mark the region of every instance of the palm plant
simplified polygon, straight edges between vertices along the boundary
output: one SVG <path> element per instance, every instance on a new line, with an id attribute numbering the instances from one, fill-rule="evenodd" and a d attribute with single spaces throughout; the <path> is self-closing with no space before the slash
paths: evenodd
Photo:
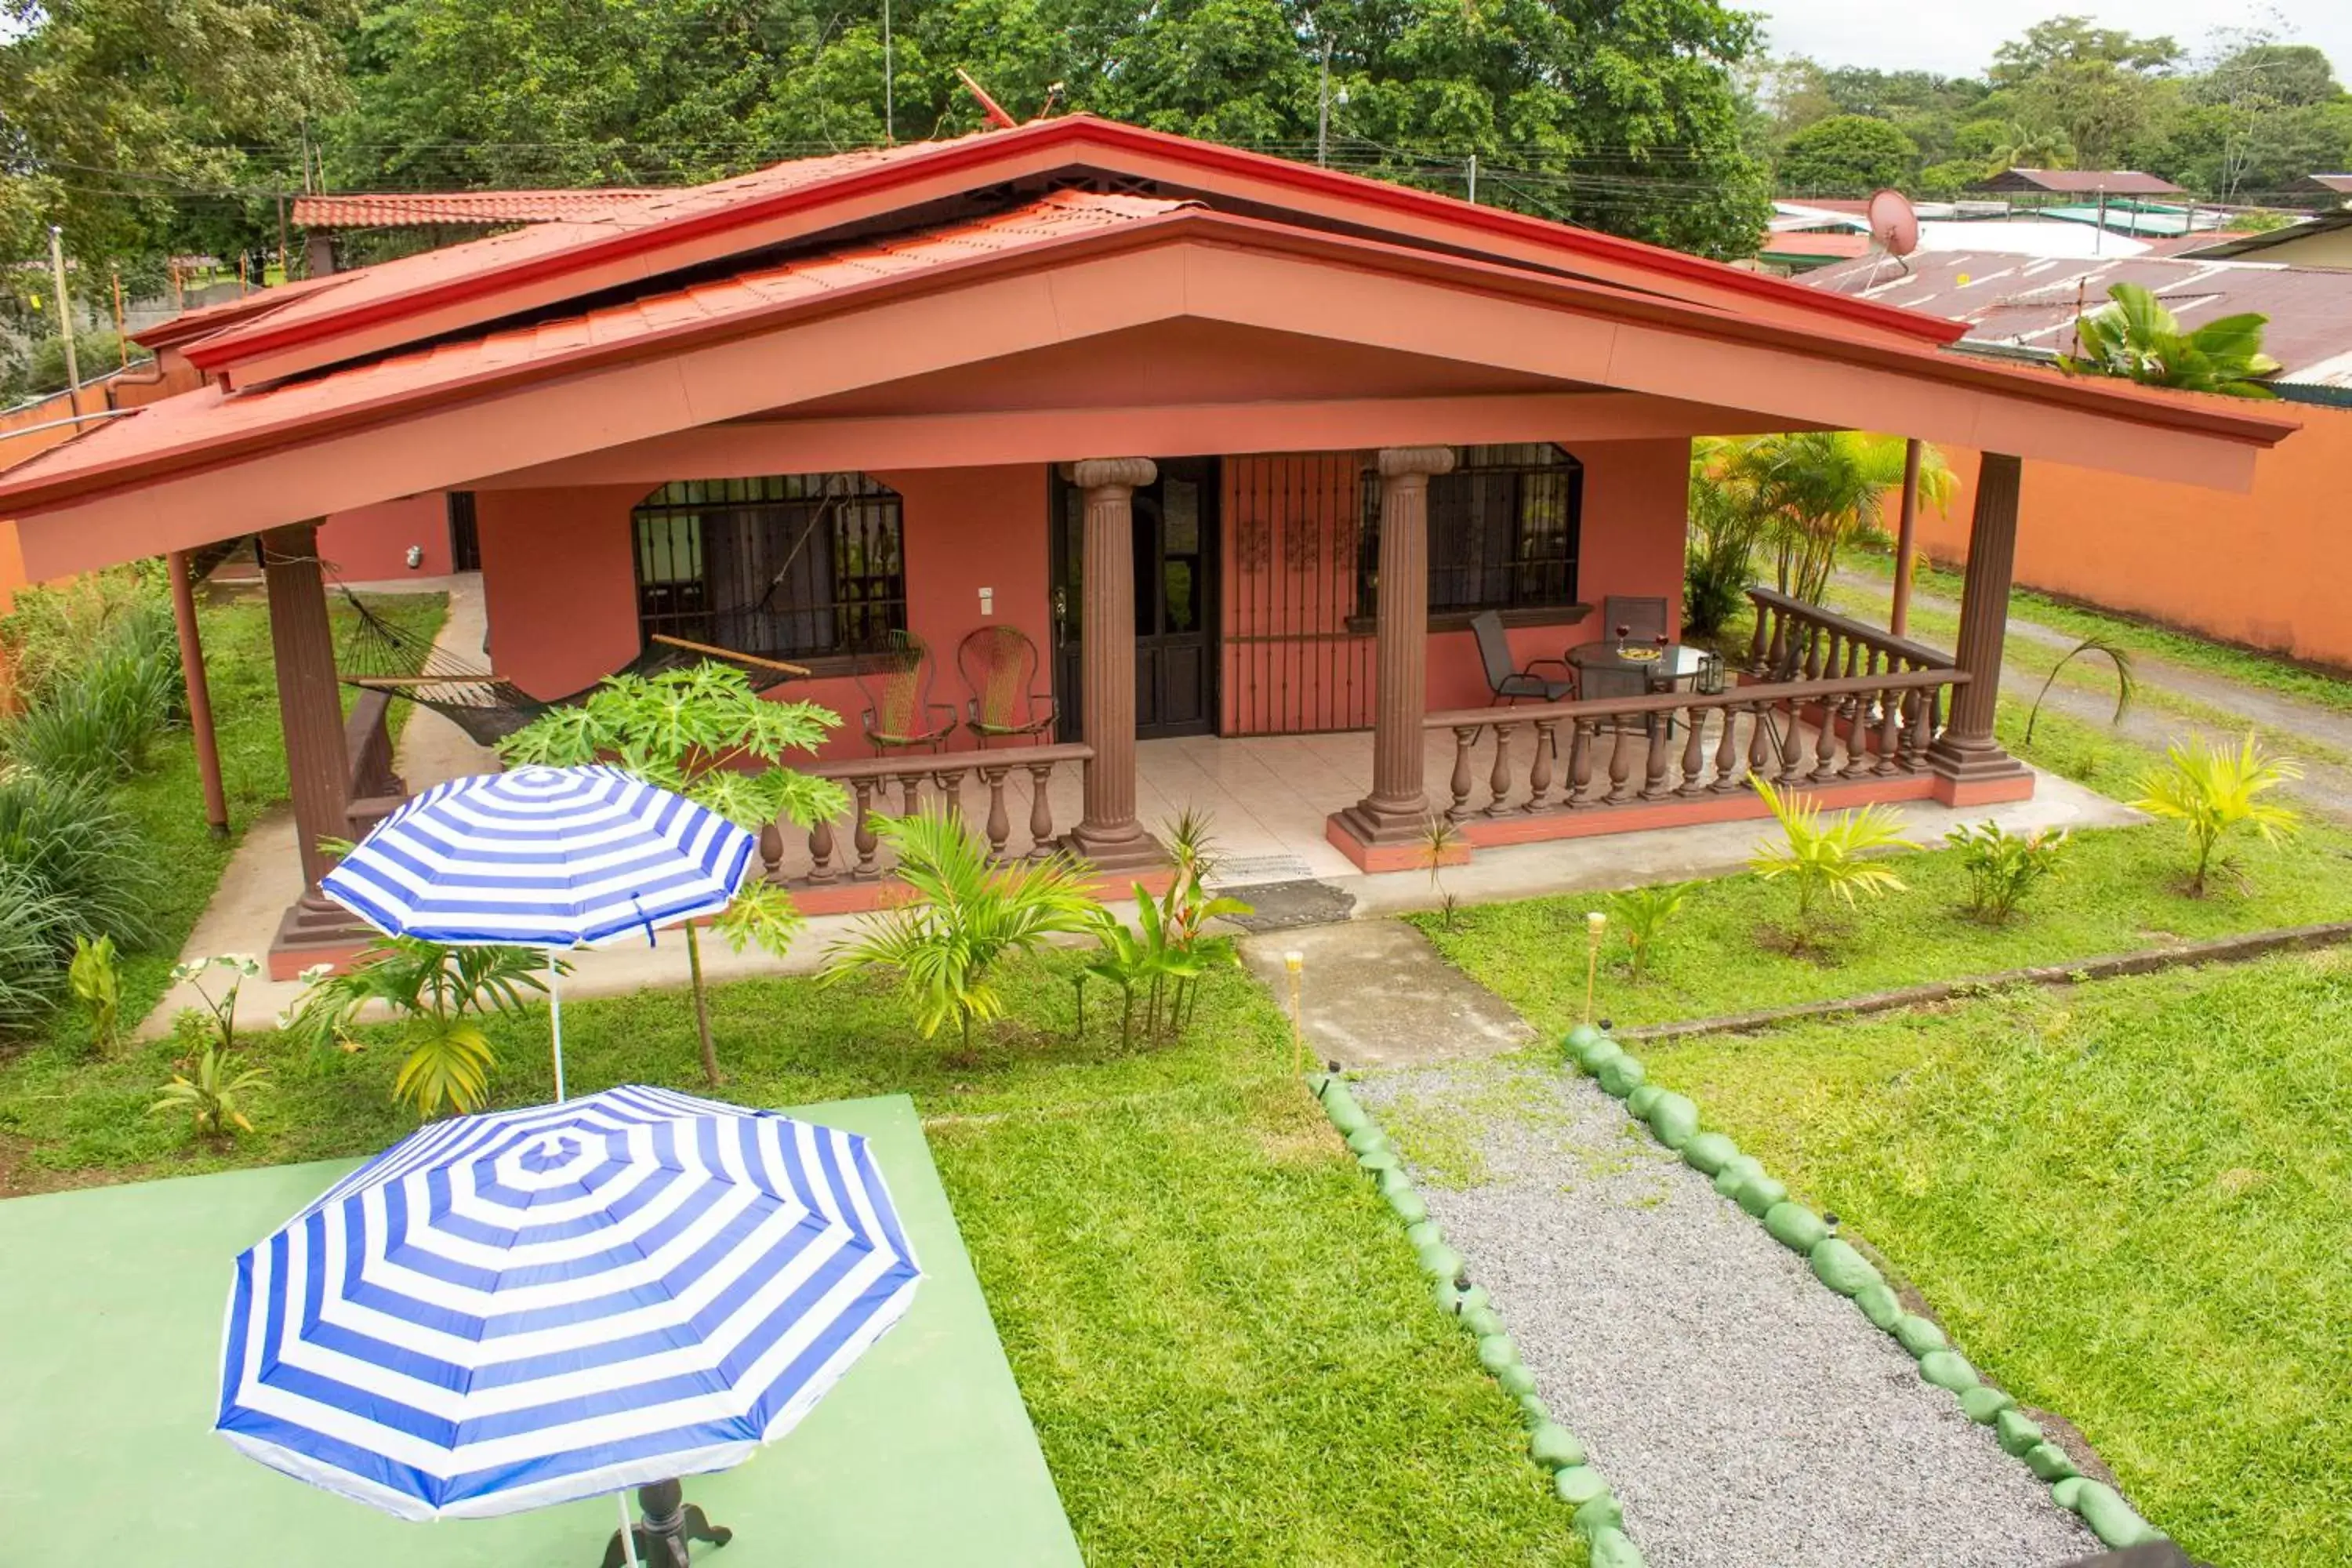
<path id="1" fill-rule="evenodd" d="M 1813 604 L 1822 602 L 1842 552 L 1876 528 L 1886 495 L 1901 487 L 1907 444 L 1901 437 L 1855 431 L 1806 431 L 1722 442 L 1708 453 L 1712 470 L 1741 504 L 1752 509 L 1773 553 L 1778 591 Z M 1955 489 L 1954 479 L 1939 449 L 1923 445 L 1918 486 L 1920 499 L 1939 509 L 1948 505 Z"/>
<path id="2" fill-rule="evenodd" d="M 975 1023 L 1002 1017 L 1004 1000 L 991 978 L 993 968 L 1007 957 L 1034 951 L 1053 936 L 1088 930 L 1097 907 L 1088 896 L 1087 868 L 1064 853 L 1001 866 L 992 861 L 984 839 L 960 817 L 929 807 L 918 815 L 872 819 L 877 834 L 897 853 L 897 875 L 911 894 L 906 901 L 866 917 L 853 931 L 828 950 L 824 984 L 872 970 L 895 970 L 925 1038 L 953 1022 L 968 1052 Z"/>
<path id="3" fill-rule="evenodd" d="M 1451 932 L 1454 928 L 1458 899 L 1443 886 L 1442 870 L 1464 839 L 1454 822 L 1442 813 L 1432 811 L 1426 816 L 1416 841 L 1422 860 L 1429 873 L 1432 891 L 1439 900 L 1444 931 Z"/>
<path id="4" fill-rule="evenodd" d="M 1654 885 L 1621 891 L 1612 897 L 1610 911 L 1613 923 L 1623 932 L 1631 955 L 1632 977 L 1638 982 L 1645 975 L 1664 931 L 1689 897 L 1689 884 L 1677 882 Z"/>
<path id="5" fill-rule="evenodd" d="M 508 763 L 566 767 L 610 760 L 631 774 L 690 799 L 754 833 L 787 818 L 803 828 L 844 813 L 848 800 L 840 784 L 782 765 L 793 752 L 814 754 L 839 716 L 814 704 L 772 701 L 761 696 L 740 669 L 709 660 L 656 673 L 612 677 L 583 703 L 553 709 L 500 743 Z M 751 944 L 781 956 L 804 921 L 788 893 L 754 876 L 712 925 L 739 953 Z M 688 922 L 685 934 L 698 1037 L 707 1082 L 720 1082 L 696 927 Z"/>
<path id="6" fill-rule="evenodd" d="M 2021 121 L 2011 121 L 2000 126 L 1999 143 L 1987 157 L 1986 175 L 1997 175 L 2012 168 L 2052 169 L 2065 167 L 2073 156 L 2073 148 L 2063 131 L 2053 126 L 2033 126 Z"/>
<path id="7" fill-rule="evenodd" d="M 472 1112 L 486 1105 L 496 1054 L 481 1024 L 490 1014 L 520 1011 L 531 993 L 544 993 L 544 959 L 537 951 L 509 945 L 451 946 L 406 936 L 379 941 L 341 974 L 323 964 L 305 972 L 306 990 L 283 1026 L 311 1044 L 352 1047 L 351 1030 L 360 1012 L 371 1003 L 381 1004 L 400 1019 L 408 1051 L 394 1080 L 394 1097 L 426 1120 L 446 1110 Z"/>
<path id="8" fill-rule="evenodd" d="M 228 1135 L 232 1128 L 250 1131 L 254 1129 L 244 1109 L 257 1091 L 268 1085 L 267 1073 L 260 1068 L 243 1068 L 236 1052 L 216 1039 L 206 1042 L 201 1055 L 188 1072 L 175 1072 L 162 1091 L 162 1098 L 148 1109 L 151 1115 L 175 1112 L 188 1113 L 199 1136 L 218 1137 Z"/>
<path id="9" fill-rule="evenodd" d="M 1719 633 L 1738 611 L 1753 577 L 1755 554 L 1766 522 L 1752 496 L 1718 471 L 1727 442 L 1706 437 L 1695 441 L 1688 488 L 1683 626 L 1694 637 Z"/>
<path id="10" fill-rule="evenodd" d="M 1909 847 L 1901 835 L 1899 816 L 1885 805 L 1873 804 L 1843 814 L 1825 824 L 1820 803 L 1803 795 L 1780 793 L 1769 781 L 1757 776 L 1751 781 L 1780 825 L 1783 837 L 1778 841 L 1760 841 L 1750 859 L 1750 868 L 1761 879 L 1791 880 L 1798 895 L 1794 937 L 1801 947 L 1812 942 L 1816 913 L 1823 899 L 1833 897 L 1851 908 L 1864 896 L 1874 897 L 1906 887 L 1896 873 L 1881 860 L 1869 858 L 1875 852 Z"/>
<path id="11" fill-rule="evenodd" d="M 2168 746 L 2167 766 L 2145 774 L 2139 784 L 2143 797 L 2131 803 L 2140 810 L 2184 823 L 2194 858 L 2186 891 L 2192 897 L 2204 897 L 2212 869 L 2231 868 L 2229 857 L 2215 858 L 2228 835 L 2249 827 L 2271 843 L 2294 829 L 2300 816 L 2293 808 L 2261 797 L 2302 773 L 2294 759 L 2266 753 L 2251 731 L 2238 747 L 2210 743 L 2200 737 Z"/>
<path id="12" fill-rule="evenodd" d="M 2046 677 L 2031 708 L 2023 733 L 2025 743 L 2031 744 L 2042 705 L 2060 672 L 2077 657 L 2095 653 L 2110 660 L 2116 677 L 2116 704 L 2112 721 L 2121 723 L 2137 694 L 2137 670 L 2132 651 L 2104 635 L 2095 634 L 2080 641 L 2061 657 Z"/>
<path id="13" fill-rule="evenodd" d="M 2273 398 L 2278 395 L 2262 380 L 2281 369 L 2280 363 L 2261 352 L 2266 316 L 2252 311 L 2217 318 L 2188 332 L 2147 287 L 2117 282 L 2108 289 L 2110 303 L 2078 319 L 2076 354 L 2059 356 L 2059 366 L 2067 373 L 2127 378 L 2142 384 L 2257 399 Z"/>

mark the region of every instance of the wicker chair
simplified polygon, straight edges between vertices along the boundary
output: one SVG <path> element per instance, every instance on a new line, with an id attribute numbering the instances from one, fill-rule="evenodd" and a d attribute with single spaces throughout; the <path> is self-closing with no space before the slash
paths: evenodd
<path id="1" fill-rule="evenodd" d="M 861 668 L 856 679 L 866 704 L 862 720 L 864 734 L 878 756 L 887 750 L 928 748 L 935 752 L 943 750 L 958 721 L 953 705 L 930 700 L 934 664 L 927 643 L 910 632 L 893 633 L 888 648 Z"/>
<path id="2" fill-rule="evenodd" d="M 958 647 L 957 664 L 970 693 L 965 725 L 984 750 L 994 739 L 1028 737 L 1044 744 L 1059 717 L 1055 701 L 1051 693 L 1035 689 L 1041 664 L 1037 649 L 1026 634 L 1014 627 L 1000 625 L 976 628 Z"/>

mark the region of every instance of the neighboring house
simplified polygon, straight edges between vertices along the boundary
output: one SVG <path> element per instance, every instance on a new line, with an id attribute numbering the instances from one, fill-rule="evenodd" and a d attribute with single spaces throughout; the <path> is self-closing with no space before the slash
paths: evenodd
<path id="1" fill-rule="evenodd" d="M 2324 212 L 2288 226 L 2260 233 L 2216 237 L 2216 242 L 2179 254 L 2198 258 L 2238 258 L 2308 268 L 2352 269 L 2352 210 L 2338 209 Z"/>
<path id="2" fill-rule="evenodd" d="M 830 909 L 879 897 L 868 812 L 955 795 L 1013 852 L 1058 838 L 1116 877 L 1162 862 L 1138 807 L 1141 762 L 1307 798 L 1331 847 L 1368 870 L 1425 865 L 1433 785 L 1472 847 L 1758 816 L 1752 772 L 1837 803 L 1912 797 L 1967 805 L 2030 795 L 2033 780 L 1991 737 L 2020 463 L 2086 462 L 2118 475 L 2240 487 L 2294 419 L 1951 353 L 1955 323 L 1517 214 L 1079 114 L 976 136 L 816 158 L 327 278 L 236 314 L 173 324 L 163 358 L 197 384 L 0 475 L 29 570 L 43 577 L 259 531 L 265 552 L 290 775 L 307 879 L 328 865 L 318 839 L 362 827 L 326 628 L 317 520 L 433 491 L 472 494 L 498 673 L 541 698 L 575 692 L 671 635 L 809 669 L 781 691 L 822 701 L 849 721 L 823 769 L 856 791 L 855 822 L 763 839 L 769 872 Z M 1497 617 L 1507 670 L 1582 646 L 1613 660 L 1612 619 L 1676 626 L 1691 438 L 1790 427 L 1866 427 L 1994 448 L 1979 489 L 1969 633 L 1951 655 L 1759 592 L 1759 634 L 1729 689 L 1647 680 L 1568 703 L 1496 708 L 1473 621 Z M 1034 744 L 982 749 L 955 720 L 1032 688 L 1051 692 L 1061 720 Z M 272 951 L 279 972 L 353 940 L 331 906 L 306 895 Z M 958 646 L 995 627 L 1036 649 L 1039 668 L 959 672 Z M 941 725 L 940 748 L 858 757 L 865 713 L 887 735 Z M 1351 746 L 1300 737 L 1368 729 Z"/>
<path id="3" fill-rule="evenodd" d="M 2352 668 L 2352 617 L 2343 589 L 2352 579 L 2352 528 L 2347 528 L 2347 475 L 2352 475 L 2352 273 L 2230 260 L 2147 257 L 2095 262 L 2021 262 L 2014 257 L 1968 253 L 1913 257 L 1906 267 L 1862 262 L 1810 274 L 1803 281 L 1824 291 L 1951 317 L 1967 324 L 1959 346 L 2007 356 L 2047 357 L 2073 350 L 2072 329 L 2081 311 L 2099 308 L 2116 281 L 2148 286 L 2187 326 L 2246 310 L 2269 316 L 2264 348 L 2284 365 L 2273 383 L 2285 402 L 2271 405 L 2303 422 L 2303 434 L 2258 458 L 2252 489 L 2240 495 L 2062 464 L 2036 465 L 2023 487 L 2015 573 L 2020 583 L 2224 639 L 2330 666 Z M 1967 486 L 1949 517 L 1921 517 L 1922 550 L 1947 562 L 1966 558 Z M 1976 452 L 1964 441 L 1946 450 L 1965 482 L 1977 471 Z"/>

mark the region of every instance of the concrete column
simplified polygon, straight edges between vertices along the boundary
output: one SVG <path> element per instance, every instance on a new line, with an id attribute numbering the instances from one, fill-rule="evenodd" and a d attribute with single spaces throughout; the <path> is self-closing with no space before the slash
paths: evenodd
<path id="1" fill-rule="evenodd" d="M 1376 623 L 1376 700 L 1372 789 L 1366 798 L 1338 815 L 1337 826 L 1360 843 L 1398 842 L 1421 833 L 1428 814 L 1423 780 L 1428 599 L 1427 486 L 1431 477 L 1452 471 L 1455 456 L 1449 447 L 1385 448 L 1377 455 L 1381 489 L 1381 531 Z"/>
<path id="2" fill-rule="evenodd" d="M 1929 763 L 1943 786 L 1938 793 L 1961 805 L 2030 794 L 2031 772 L 2006 753 L 1993 735 L 2014 558 L 2021 464 L 2017 457 L 1989 452 L 1983 455 L 1975 497 L 1956 660 L 1971 679 L 1953 695 L 1944 731 L 1929 749 Z"/>
<path id="3" fill-rule="evenodd" d="M 1155 864 L 1163 858 L 1160 845 L 1136 821 L 1136 694 L 1133 491 L 1156 481 L 1156 465 L 1146 458 L 1081 460 L 1064 472 L 1084 493 L 1081 675 L 1083 738 L 1095 752 L 1084 770 L 1084 813 L 1069 838 L 1072 848 L 1102 869 L 1118 870 Z"/>

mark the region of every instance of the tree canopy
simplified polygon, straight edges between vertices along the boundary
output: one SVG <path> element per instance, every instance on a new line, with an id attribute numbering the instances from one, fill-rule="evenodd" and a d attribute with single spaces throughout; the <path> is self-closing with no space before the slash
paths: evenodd
<path id="1" fill-rule="evenodd" d="M 1916 165 L 1919 149 L 1910 137 L 1886 121 L 1856 114 L 1844 114 L 1820 121 L 1791 138 L 1783 152 L 1780 175 L 1790 189 L 1825 196 L 1856 196 L 1902 183 Z"/>

